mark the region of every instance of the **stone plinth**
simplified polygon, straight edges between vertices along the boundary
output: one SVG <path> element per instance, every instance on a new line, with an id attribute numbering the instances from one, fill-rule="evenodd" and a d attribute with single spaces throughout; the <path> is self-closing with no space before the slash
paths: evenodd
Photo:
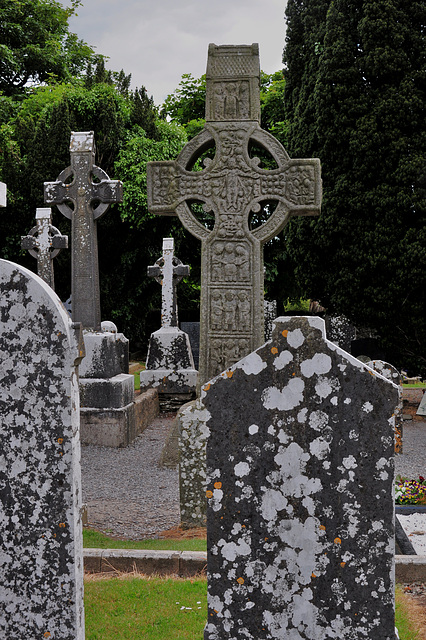
<path id="1" fill-rule="evenodd" d="M 0 294 L 2 311 L 0 326 L 0 476 L 0 638 L 33 639 L 84 640 L 83 572 L 79 422 L 78 364 L 84 353 L 80 327 L 72 323 L 58 297 L 42 279 L 16 264 L 0 260 Z"/>
<path id="2" fill-rule="evenodd" d="M 389 640 L 394 637 L 394 518 L 393 492 L 394 472 L 394 410 L 399 398 L 397 387 L 324 338 L 324 322 L 318 318 L 277 318 L 272 340 L 208 383 L 201 396 L 207 417 L 208 622 L 204 640 L 222 638 L 267 640 L 273 638 L 315 640 L 328 638 Z"/>
<path id="3" fill-rule="evenodd" d="M 134 376 L 128 373 L 128 340 L 121 334 L 116 332 L 115 326 L 111 323 L 106 324 L 112 331 L 97 332 L 89 331 L 84 332 L 86 355 L 82 362 L 80 373 L 81 413 L 81 439 L 83 444 L 96 444 L 104 446 L 120 447 L 130 444 L 139 432 L 135 417 L 134 396 Z"/>

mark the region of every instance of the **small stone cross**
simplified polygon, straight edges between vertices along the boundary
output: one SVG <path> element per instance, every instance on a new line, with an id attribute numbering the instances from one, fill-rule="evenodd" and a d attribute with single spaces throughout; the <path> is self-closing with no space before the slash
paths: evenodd
<path id="1" fill-rule="evenodd" d="M 185 228 L 202 242 L 201 325 L 200 330 L 200 381 L 205 382 L 261 345 L 264 340 L 263 281 L 263 244 L 278 234 L 293 216 L 319 215 L 321 200 L 320 163 L 318 159 L 291 160 L 282 145 L 271 135 L 260 128 L 260 70 L 258 45 L 218 46 L 210 44 L 206 77 L 206 128 L 187 144 L 175 162 L 152 162 L 147 164 L 148 205 L 151 212 L 163 215 L 178 215 Z M 191 208 L 193 202 L 202 204 L 205 212 L 214 212 L 215 227 L 211 231 L 199 221 Z M 259 212 L 263 206 L 273 202 L 276 206 L 270 217 L 256 228 L 250 229 L 250 216 Z M 260 168 L 260 160 L 249 153 L 251 146 L 266 151 L 275 163 L 275 168 L 268 170 Z M 191 169 L 208 148 L 215 148 L 214 158 L 204 160 L 204 167 L 200 172 Z"/>
<path id="2" fill-rule="evenodd" d="M 53 260 L 63 248 L 68 248 L 68 236 L 63 236 L 58 229 L 51 224 L 51 208 L 37 208 L 36 213 L 36 219 L 37 225 L 31 229 L 28 235 L 21 237 L 21 245 L 23 249 L 27 249 L 32 256 L 37 259 L 37 274 L 54 290 L 54 277 Z"/>
<path id="3" fill-rule="evenodd" d="M 60 173 L 56 182 L 44 182 L 45 202 L 49 204 L 56 204 L 60 212 L 72 221 L 72 288 L 72 318 L 74 322 L 81 322 L 84 328 L 99 331 L 101 321 L 98 255 L 96 221 L 107 211 L 110 203 L 122 201 L 122 182 L 110 179 L 105 172 L 94 164 L 95 155 L 94 132 L 72 132 L 70 145 L 71 165 Z"/>
<path id="4" fill-rule="evenodd" d="M 3 208 L 7 206 L 7 187 L 5 183 L 1 182 L 0 183 L 0 207 L 4 207 Z"/>
<path id="5" fill-rule="evenodd" d="M 148 276 L 153 277 L 162 285 L 162 327 L 178 327 L 178 320 L 176 290 L 177 284 L 181 281 L 184 276 L 188 276 L 190 272 L 190 266 L 182 264 L 180 260 L 174 256 L 174 238 L 163 238 L 163 256 L 152 266 L 148 266 Z"/>

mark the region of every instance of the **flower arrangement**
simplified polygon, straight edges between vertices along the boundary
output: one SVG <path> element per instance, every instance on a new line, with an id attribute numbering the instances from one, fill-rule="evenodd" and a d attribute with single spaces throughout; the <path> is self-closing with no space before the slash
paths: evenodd
<path id="1" fill-rule="evenodd" d="M 415 504 L 426 505 L 426 479 L 420 475 L 418 480 L 409 480 L 398 475 L 396 478 L 395 489 L 395 504 Z"/>

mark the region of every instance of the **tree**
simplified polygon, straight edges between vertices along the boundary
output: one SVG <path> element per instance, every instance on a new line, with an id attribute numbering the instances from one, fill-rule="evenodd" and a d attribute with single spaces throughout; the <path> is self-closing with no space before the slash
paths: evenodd
<path id="1" fill-rule="evenodd" d="M 67 81 L 80 73 L 94 56 L 93 49 L 68 30 L 68 18 L 74 14 L 79 4 L 79 0 L 71 0 L 71 7 L 66 8 L 54 0 L 3 0 L 0 4 L 0 92 L 7 96 L 23 93 L 28 85 L 44 83 L 50 80 Z"/>
<path id="2" fill-rule="evenodd" d="M 296 28 L 289 29 L 285 57 L 290 77 L 286 85 L 286 105 L 290 121 L 289 150 L 291 156 L 318 156 L 322 161 L 324 193 L 322 212 L 320 218 L 292 220 L 288 230 L 288 246 L 300 291 L 321 301 L 328 311 L 345 314 L 357 324 L 371 327 L 378 332 L 390 358 L 395 364 L 426 372 L 425 286 L 426 272 L 426 190 L 425 159 L 426 137 L 426 8 L 423 2 L 412 0 L 333 0 L 321 25 L 309 21 L 309 4 L 289 0 L 288 21 L 295 20 Z M 297 45 L 301 32 L 311 45 L 310 54 L 300 55 Z M 299 11 L 292 15 L 297 4 Z"/>

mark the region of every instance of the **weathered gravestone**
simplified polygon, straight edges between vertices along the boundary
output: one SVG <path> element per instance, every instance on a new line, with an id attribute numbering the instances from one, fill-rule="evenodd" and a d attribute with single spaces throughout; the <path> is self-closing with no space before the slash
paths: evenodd
<path id="1" fill-rule="evenodd" d="M 178 215 L 185 228 L 202 242 L 202 265 L 200 315 L 201 319 L 200 342 L 200 378 L 201 384 L 262 344 L 264 339 L 263 278 L 263 244 L 282 230 L 292 216 L 318 215 L 321 201 L 320 162 L 316 159 L 291 160 L 285 150 L 275 138 L 260 128 L 260 73 L 258 45 L 218 46 L 210 43 L 206 75 L 206 124 L 204 130 L 187 144 L 175 162 L 150 162 L 147 166 L 148 205 L 151 212 L 164 215 Z M 277 203 L 271 216 L 257 228 L 252 230 L 249 225 L 250 213 L 259 213 L 263 203 Z M 215 226 L 211 231 L 199 221 L 189 206 L 195 201 L 203 203 L 204 211 L 214 213 Z M 268 154 L 277 166 L 272 170 L 263 170 L 259 165 L 259 159 L 249 155 L 249 148 L 252 144 Z M 215 148 L 214 159 L 205 159 L 203 171 L 192 170 L 196 161 L 210 146 Z"/>
<path id="2" fill-rule="evenodd" d="M 58 229 L 51 224 L 51 208 L 37 208 L 36 213 L 36 226 L 31 229 L 28 235 L 21 237 L 21 245 L 23 249 L 27 249 L 32 257 L 36 258 L 37 262 L 37 274 L 54 290 L 54 275 L 53 260 L 59 253 L 62 248 L 68 248 L 68 236 L 63 236 Z"/>
<path id="3" fill-rule="evenodd" d="M 7 206 L 7 187 L 5 183 L 1 182 L 0 183 L 0 207 L 4 207 L 3 208 Z"/>
<path id="4" fill-rule="evenodd" d="M 275 300 L 272 301 L 264 300 L 265 324 L 265 341 L 270 339 L 272 335 L 273 323 L 277 316 L 277 301 Z"/>
<path id="5" fill-rule="evenodd" d="M 422 399 L 417 410 L 416 414 L 422 416 L 426 416 L 426 393 L 423 393 Z"/>
<path id="6" fill-rule="evenodd" d="M 175 409 L 195 396 L 198 373 L 195 369 L 191 348 L 188 335 L 179 329 L 176 292 L 177 285 L 185 275 L 189 275 L 189 266 L 183 264 L 174 254 L 174 238 L 163 238 L 163 254 L 154 266 L 148 266 L 148 276 L 153 277 L 161 284 L 162 292 L 161 328 L 150 336 L 149 346 L 146 364 L 146 370 L 141 372 L 140 377 L 141 388 L 156 388 L 159 394 L 160 404 L 163 409 Z"/>
<path id="7" fill-rule="evenodd" d="M 1 305 L 0 338 L 0 632 L 1 638 L 75 640 L 84 640 L 83 573 L 79 423 L 79 399 L 77 366 L 84 354 L 80 325 L 73 325 L 59 299 L 45 282 L 29 271 L 13 263 L 0 260 L 0 295 Z"/>
<path id="8" fill-rule="evenodd" d="M 402 387 L 402 375 L 394 366 L 382 360 L 374 360 L 367 362 L 367 365 L 398 386 L 399 392 L 399 400 L 395 408 L 395 412 L 394 416 L 395 420 L 395 453 L 399 454 L 403 453 L 403 410 Z"/>
<path id="9" fill-rule="evenodd" d="M 55 204 L 63 215 L 71 220 L 72 300 L 72 318 L 74 322 L 82 322 L 85 338 L 86 356 L 80 369 L 81 417 L 81 442 L 116 447 L 126 445 L 134 439 L 138 430 L 135 418 L 134 393 L 134 377 L 128 374 L 128 340 L 117 329 L 113 323 L 107 323 L 102 331 L 99 285 L 99 274 L 97 236 L 97 220 L 106 213 L 111 203 L 122 201 L 122 182 L 109 179 L 107 174 L 94 164 L 95 156 L 94 132 L 72 132 L 70 144 L 71 165 L 58 175 L 57 181 L 44 183 L 45 202 L 51 205 Z"/>
<path id="10" fill-rule="evenodd" d="M 324 338 L 324 320 L 314 317 L 281 317 L 276 320 L 272 340 L 208 383 L 201 396 L 207 417 L 208 585 L 208 619 L 204 639 L 313 640 L 337 638 L 355 640 L 394 640 L 394 511 L 393 498 L 394 464 L 393 412 L 398 399 L 397 387 Z"/>

